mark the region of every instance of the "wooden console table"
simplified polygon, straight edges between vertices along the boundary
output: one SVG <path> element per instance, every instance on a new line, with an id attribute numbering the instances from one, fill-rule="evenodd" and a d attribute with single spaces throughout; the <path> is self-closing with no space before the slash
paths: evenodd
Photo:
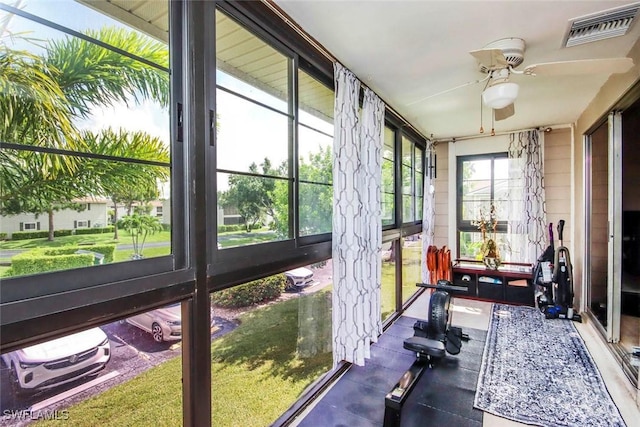
<path id="1" fill-rule="evenodd" d="M 488 269 L 481 264 L 459 262 L 452 268 L 454 286 L 465 288 L 467 290 L 451 291 L 452 294 L 458 297 L 464 297 L 491 301 L 533 306 L 535 305 L 534 288 L 532 277 L 532 266 L 526 265 L 512 265 L 502 266 L 497 270 Z"/>

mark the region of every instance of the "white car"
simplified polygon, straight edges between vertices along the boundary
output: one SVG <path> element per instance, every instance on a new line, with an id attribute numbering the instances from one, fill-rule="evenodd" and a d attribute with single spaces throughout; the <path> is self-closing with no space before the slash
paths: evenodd
<path id="1" fill-rule="evenodd" d="M 286 279 L 286 284 L 285 289 L 289 291 L 299 290 L 300 289 L 311 285 L 314 283 L 313 276 L 313 272 L 307 268 L 302 267 L 291 270 L 284 272 Z"/>
<path id="2" fill-rule="evenodd" d="M 152 334 L 154 341 L 158 342 L 179 340 L 182 338 L 181 333 L 181 306 L 180 301 L 167 306 L 142 313 L 125 319 L 126 322 L 143 330 Z M 213 313 L 211 313 L 211 326 L 213 326 Z"/>
<path id="3" fill-rule="evenodd" d="M 95 373 L 103 369 L 111 356 L 109 339 L 101 329 L 97 327 L 91 329 L 31 346 L 1 355 L 3 361 L 10 370 L 12 384 L 16 392 L 43 390 L 67 383 Z"/>
<path id="4" fill-rule="evenodd" d="M 164 307 L 149 311 L 127 318 L 126 322 L 143 330 L 152 334 L 154 341 L 159 342 L 177 340 L 181 340 L 181 303 L 177 302 Z"/>

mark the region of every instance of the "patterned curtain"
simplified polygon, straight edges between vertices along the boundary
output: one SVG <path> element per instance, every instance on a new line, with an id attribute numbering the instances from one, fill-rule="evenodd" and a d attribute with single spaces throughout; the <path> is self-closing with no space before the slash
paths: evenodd
<path id="1" fill-rule="evenodd" d="M 509 166 L 510 196 L 511 203 L 508 238 L 511 243 L 513 252 L 518 254 L 513 260 L 530 263 L 534 263 L 547 246 L 546 227 L 546 213 L 544 187 L 543 145 L 540 140 L 540 132 L 536 130 L 531 130 L 510 134 L 509 155 L 510 162 Z"/>
<path id="2" fill-rule="evenodd" d="M 362 117 L 358 117 L 360 83 L 354 75 L 340 64 L 334 63 L 334 76 L 336 92 L 334 123 L 335 130 L 334 137 L 333 185 L 334 190 L 333 229 L 333 289 L 332 304 L 333 360 L 335 368 L 342 360 L 364 366 L 364 359 L 370 357 L 370 343 L 376 341 L 382 330 L 380 299 L 381 277 L 381 208 L 380 204 L 381 184 L 381 153 L 383 137 L 384 104 L 373 92 L 365 88 Z"/>
<path id="3" fill-rule="evenodd" d="M 435 147 L 433 141 L 427 141 L 425 156 L 427 164 L 423 195 L 424 195 L 422 221 L 423 219 L 422 238 L 421 277 L 423 283 L 432 283 L 429 271 L 426 264 L 427 251 L 429 246 L 433 245 L 435 230 L 435 191 L 432 190 L 432 185 L 435 185 L 434 179 L 435 175 Z"/>

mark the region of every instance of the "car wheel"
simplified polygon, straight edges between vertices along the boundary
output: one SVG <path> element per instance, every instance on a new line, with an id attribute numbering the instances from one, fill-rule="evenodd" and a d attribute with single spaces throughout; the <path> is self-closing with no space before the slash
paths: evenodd
<path id="1" fill-rule="evenodd" d="M 18 378 L 17 371 L 14 364 L 12 362 L 9 374 L 9 379 L 11 386 L 13 392 L 15 396 L 21 396 L 25 395 L 25 389 L 23 389 L 20 385 Z"/>
<path id="2" fill-rule="evenodd" d="M 285 291 L 295 291 L 296 289 L 296 287 L 292 278 L 288 277 L 286 279 Z"/>
<path id="3" fill-rule="evenodd" d="M 154 341 L 159 342 L 157 343 L 163 342 L 163 331 L 160 325 L 159 324 L 154 322 L 151 329 L 152 334 Z"/>

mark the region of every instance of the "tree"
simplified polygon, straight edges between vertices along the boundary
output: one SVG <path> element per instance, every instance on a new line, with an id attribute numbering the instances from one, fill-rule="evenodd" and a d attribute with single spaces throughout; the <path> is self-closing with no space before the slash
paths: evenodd
<path id="1" fill-rule="evenodd" d="M 74 123 L 75 119 L 90 115 L 92 107 L 112 105 L 118 102 L 137 102 L 143 99 L 153 99 L 165 107 L 169 100 L 169 74 L 165 71 L 80 38 L 67 37 L 60 40 L 48 40 L 43 56 L 10 49 L 6 43 L 0 43 L 0 137 L 2 141 L 33 146 L 59 148 L 67 150 L 86 151 L 86 145 Z M 0 159 L 5 167 L 0 172 L 0 212 L 7 213 L 31 212 L 52 214 L 51 206 L 64 206 L 76 197 L 100 193 L 100 181 L 87 178 L 87 174 L 96 177 L 95 171 L 88 170 L 86 161 L 77 156 L 58 155 L 45 152 L 34 153 L 27 151 L 3 149 L 0 153 Z M 104 28 L 85 33 L 123 51 L 134 52 L 138 56 L 164 67 L 168 66 L 168 50 L 166 45 L 125 29 Z"/>
<path id="2" fill-rule="evenodd" d="M 257 176 L 237 174 L 229 176 L 229 189 L 221 194 L 220 205 L 227 207 L 231 206 L 236 208 L 245 221 L 245 228 L 248 233 L 264 220 L 265 216 L 272 211 L 272 194 L 275 187 L 275 183 L 273 179 Z M 274 175 L 275 173 L 268 158 L 265 158 L 259 169 L 255 162 L 250 165 L 249 170 L 250 174 Z"/>
<path id="3" fill-rule="evenodd" d="M 169 179 L 170 171 L 168 166 L 153 165 L 142 163 L 119 162 L 96 160 L 91 159 L 91 167 L 96 180 L 96 193 L 110 198 L 113 204 L 114 216 L 114 239 L 118 240 L 118 205 L 125 205 L 129 206 L 128 214 L 131 214 L 131 207 L 136 203 L 145 203 L 157 198 L 159 194 L 158 184 Z M 117 132 L 110 129 L 105 129 L 98 133 L 83 132 L 83 141 L 92 153 L 107 156 L 149 161 L 169 164 L 170 156 L 168 148 L 159 138 L 151 136 L 143 132 L 131 132 L 121 129 Z"/>
<path id="4" fill-rule="evenodd" d="M 132 259 L 143 259 L 143 254 L 142 253 L 147 236 L 156 232 L 162 230 L 162 225 L 158 219 L 159 218 L 149 215 L 144 215 L 135 214 L 123 217 L 120 221 L 120 227 L 129 232 L 132 239 L 133 251 Z"/>
<path id="5" fill-rule="evenodd" d="M 306 161 L 302 156 L 299 160 L 299 173 L 300 181 L 298 187 L 299 191 L 298 198 L 299 226 L 301 235 L 306 235 L 331 232 L 332 228 L 333 195 L 332 178 L 332 147 L 320 148 L 318 152 L 308 154 Z M 288 181 L 276 181 L 272 196 L 273 206 L 276 229 L 279 235 L 285 237 L 289 234 L 289 223 L 288 218 L 290 210 Z"/>

